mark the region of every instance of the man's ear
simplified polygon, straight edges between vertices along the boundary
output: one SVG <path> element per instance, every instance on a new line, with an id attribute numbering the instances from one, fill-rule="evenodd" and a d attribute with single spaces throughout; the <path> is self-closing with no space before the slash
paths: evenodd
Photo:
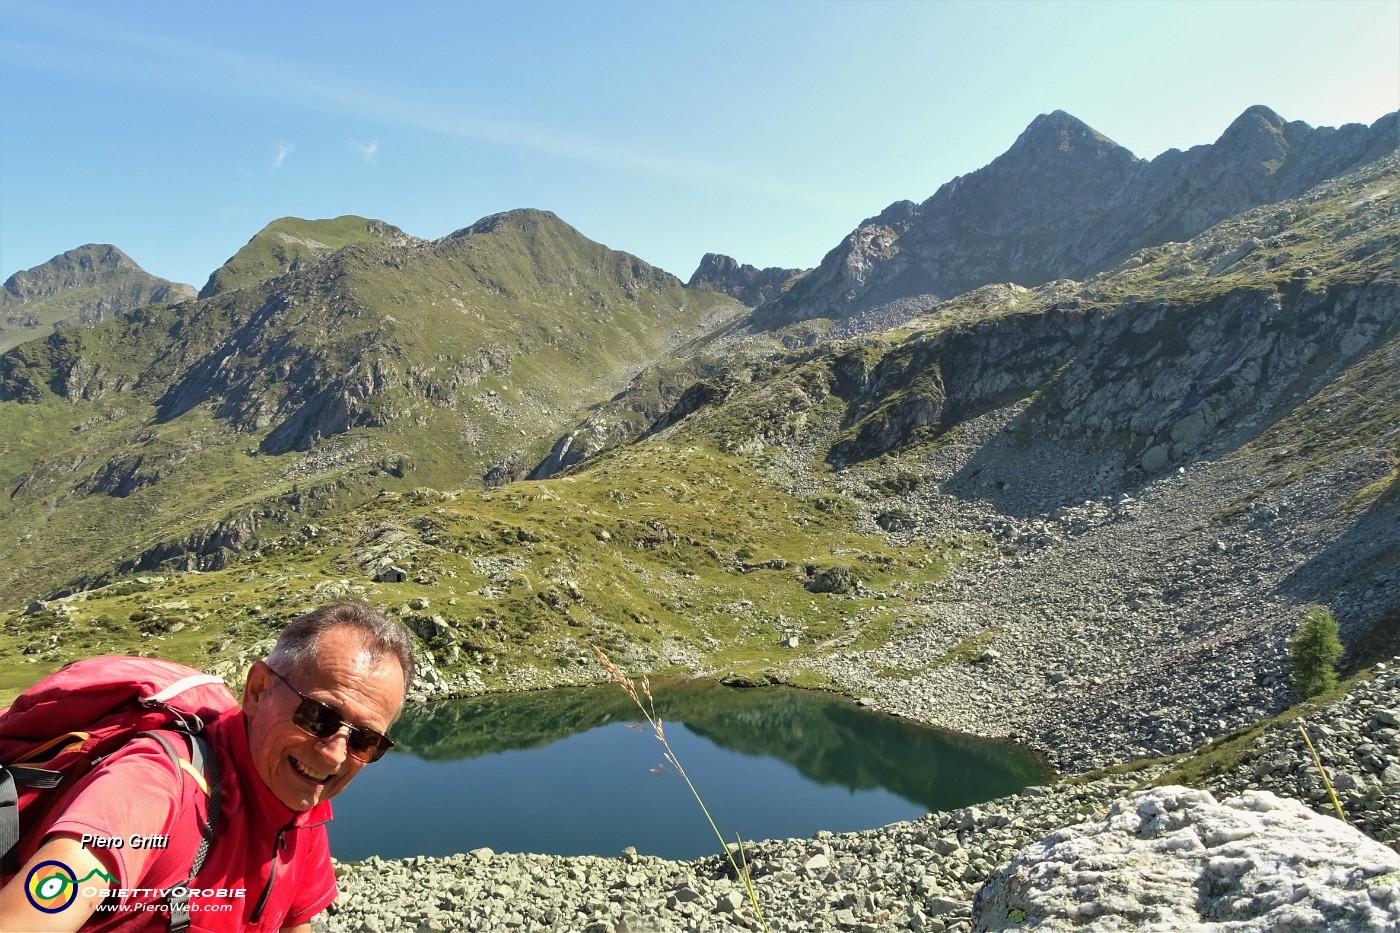
<path id="1" fill-rule="evenodd" d="M 255 710 L 271 685 L 272 676 L 270 670 L 264 662 L 260 660 L 254 662 L 248 672 L 243 694 L 242 708 L 245 715 L 251 715 Z"/>

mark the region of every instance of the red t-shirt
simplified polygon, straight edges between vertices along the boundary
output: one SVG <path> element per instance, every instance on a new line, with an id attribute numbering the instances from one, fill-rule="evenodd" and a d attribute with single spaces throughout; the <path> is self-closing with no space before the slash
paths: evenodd
<path id="1" fill-rule="evenodd" d="M 300 813 L 280 803 L 253 769 L 242 711 L 233 710 L 208 725 L 206 733 L 220 766 L 222 804 L 210 851 L 191 889 L 190 910 L 192 932 L 272 931 L 306 922 L 332 903 L 337 893 L 325 825 L 332 816 L 329 801 Z M 206 818 L 208 798 L 191 775 L 178 768 L 154 738 L 137 737 L 86 776 L 49 812 L 57 817 L 34 841 L 56 831 L 124 839 L 123 847 L 106 849 L 114 859 L 120 897 L 106 901 L 116 909 L 99 911 L 82 929 L 87 933 L 133 933 L 166 928 L 166 891 L 187 881 Z M 167 848 L 134 847 L 131 838 L 168 836 Z M 188 741 L 173 734 L 169 737 L 183 760 L 189 756 Z"/>

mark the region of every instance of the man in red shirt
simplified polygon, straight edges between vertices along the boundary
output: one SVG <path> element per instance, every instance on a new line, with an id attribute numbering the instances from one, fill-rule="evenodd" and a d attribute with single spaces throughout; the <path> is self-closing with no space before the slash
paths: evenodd
<path id="1" fill-rule="evenodd" d="M 329 905 L 337 894 L 324 824 L 331 818 L 330 799 L 391 744 L 384 734 L 398 714 L 414 671 L 410 639 L 404 629 L 359 601 L 343 601 L 313 611 L 289 623 L 266 661 L 255 662 L 248 674 L 242 705 L 209 723 L 205 733 L 219 765 L 222 801 L 208 857 L 190 887 L 191 931 L 309 931 L 311 918 Z M 185 883 L 199 847 L 211 799 L 202 775 L 182 758 L 178 766 L 153 737 L 135 738 L 81 780 L 52 811 L 51 824 L 35 835 L 22 870 L 0 892 L 0 931 L 137 931 L 166 929 L 166 892 Z M 40 911 L 26 894 L 25 881 L 46 862 L 62 863 L 76 883 L 72 902 L 57 912 Z"/>

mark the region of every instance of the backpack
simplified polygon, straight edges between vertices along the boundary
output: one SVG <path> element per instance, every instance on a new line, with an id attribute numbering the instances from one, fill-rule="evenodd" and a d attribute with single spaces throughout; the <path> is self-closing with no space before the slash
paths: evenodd
<path id="1" fill-rule="evenodd" d="M 180 932 L 189 928 L 188 891 L 208 852 L 218 818 L 221 797 L 218 764 L 202 732 L 206 722 L 239 705 L 221 679 L 174 662 L 138 657 L 99 657 L 71 663 L 21 694 L 8 709 L 0 709 L 0 876 L 17 873 L 24 830 L 46 823 L 45 817 L 62 793 L 132 738 L 146 733 L 156 739 L 170 756 L 182 780 L 192 774 L 209 796 L 208 821 L 201 829 L 202 840 L 187 881 L 173 889 L 169 897 L 170 930 Z M 188 745 L 188 761 L 179 754 L 176 745 Z"/>

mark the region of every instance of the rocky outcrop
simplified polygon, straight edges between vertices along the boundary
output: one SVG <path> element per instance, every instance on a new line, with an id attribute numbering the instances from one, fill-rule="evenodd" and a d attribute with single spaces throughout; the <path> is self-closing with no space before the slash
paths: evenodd
<path id="1" fill-rule="evenodd" d="M 796 280 L 805 274 L 805 270 L 770 267 L 761 270 L 749 264 L 740 264 L 729 256 L 707 252 L 687 283 L 687 287 L 704 287 L 730 295 L 749 307 L 753 308 L 782 294 Z"/>
<path id="2" fill-rule="evenodd" d="M 1336 129 L 1285 121 L 1266 107 L 1252 107 L 1239 117 L 1214 144 L 1167 152 L 1146 162 L 1068 114 L 1059 111 L 1036 118 L 1007 152 L 982 169 L 950 181 L 924 203 L 898 202 L 862 224 L 785 294 L 757 309 L 748 322 L 752 329 L 773 329 L 811 318 L 843 319 L 917 295 L 942 301 L 990 283 L 1011 282 L 1030 287 L 1061 278 L 1079 279 L 1112 268 L 1141 248 L 1190 238 L 1223 219 L 1257 206 L 1297 197 L 1314 186 L 1396 150 L 1397 114 L 1387 115 L 1368 128 L 1355 123 Z"/>
<path id="3" fill-rule="evenodd" d="M 182 538 L 162 542 L 115 567 L 115 576 L 165 566 L 183 570 L 215 570 L 226 566 L 231 553 L 241 548 L 254 539 L 262 522 L 272 516 L 272 510 L 266 509 L 248 515 L 227 518 L 210 527 L 193 532 Z"/>
<path id="4" fill-rule="evenodd" d="M 645 369 L 634 377 L 625 389 L 608 402 L 598 407 L 573 431 L 557 439 L 548 456 L 527 473 L 530 479 L 546 479 L 582 462 L 602 451 L 643 435 L 650 436 L 702 406 L 733 390 L 731 383 L 749 381 L 733 371 L 745 369 L 737 353 L 734 358 L 702 354 L 686 358 L 668 360 Z"/>
<path id="5" fill-rule="evenodd" d="M 582 428 L 563 436 L 556 441 L 548 456 L 527 473 L 526 477 L 532 479 L 544 479 L 555 475 L 610 447 L 615 446 L 629 438 L 633 432 L 633 426 L 624 421 L 592 420 Z"/>
<path id="6" fill-rule="evenodd" d="M 1190 930 L 1244 933 L 1291 929 L 1390 930 L 1400 924 L 1400 855 L 1333 818 L 1320 816 L 1299 803 L 1257 790 L 1218 803 L 1208 792 L 1170 786 L 1137 793 L 1114 803 L 1105 817 L 1059 831 L 1020 852 L 979 891 L 974 904 L 973 927 L 977 932 L 1031 928 L 1038 930 Z"/>

